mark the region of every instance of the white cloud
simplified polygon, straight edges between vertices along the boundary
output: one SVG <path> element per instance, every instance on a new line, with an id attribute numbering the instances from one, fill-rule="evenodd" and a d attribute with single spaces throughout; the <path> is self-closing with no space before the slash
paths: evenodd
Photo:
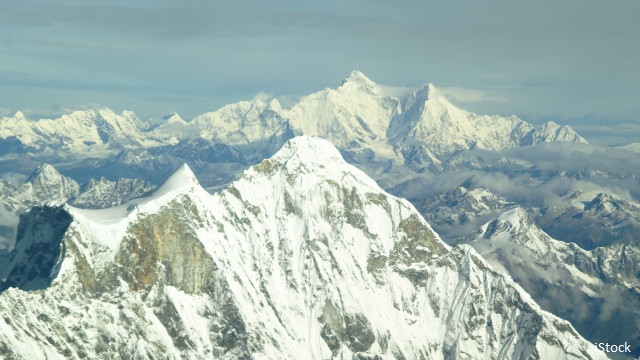
<path id="1" fill-rule="evenodd" d="M 259 92 L 254 96 L 252 100 L 256 101 L 260 101 L 267 102 L 274 98 L 273 94 L 265 92 Z"/>
<path id="2" fill-rule="evenodd" d="M 464 102 L 499 102 L 503 103 L 511 101 L 507 96 L 498 92 L 472 88 L 458 87 L 437 87 L 441 94 L 453 101 Z"/>

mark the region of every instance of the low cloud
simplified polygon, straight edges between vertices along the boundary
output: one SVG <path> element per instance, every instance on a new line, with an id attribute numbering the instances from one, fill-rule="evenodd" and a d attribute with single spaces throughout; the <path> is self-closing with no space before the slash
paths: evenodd
<path id="1" fill-rule="evenodd" d="M 572 191 L 594 191 L 615 194 L 629 201 L 640 202 L 640 159 L 636 153 L 610 148 L 584 144 L 562 143 L 551 143 L 513 149 L 505 152 L 475 151 L 459 155 L 457 159 L 465 158 L 463 162 L 471 164 L 467 170 L 458 170 L 437 175 L 428 187 L 428 191 L 424 196 L 447 191 L 458 186 L 466 181 L 471 181 L 474 187 L 484 187 L 508 200 L 530 207 L 554 206 L 564 201 L 561 197 Z M 479 161 L 481 168 L 476 168 Z"/>
<path id="2" fill-rule="evenodd" d="M 259 92 L 254 96 L 252 100 L 257 101 L 261 101 L 265 102 L 269 101 L 274 98 L 273 94 L 265 92 Z"/>

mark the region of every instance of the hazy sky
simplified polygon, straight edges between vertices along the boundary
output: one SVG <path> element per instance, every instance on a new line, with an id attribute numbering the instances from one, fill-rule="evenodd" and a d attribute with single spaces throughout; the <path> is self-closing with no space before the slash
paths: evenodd
<path id="1" fill-rule="evenodd" d="M 355 0 L 327 1 L 152 1 L 58 0 L 54 1 L 0 0 L 0 115 L 22 110 L 29 115 L 59 113 L 88 104 L 101 104 L 118 111 L 129 108 L 143 117 L 177 111 L 187 119 L 233 101 L 253 98 L 258 92 L 294 96 L 336 86 L 353 69 L 358 69 L 380 84 L 418 87 L 430 82 L 447 89 L 459 106 L 481 113 L 518 114 L 527 118 L 600 116 L 632 122 L 640 119 L 640 0 L 594 1 L 590 0 L 532 1 L 502 0 L 404 1 Z"/>

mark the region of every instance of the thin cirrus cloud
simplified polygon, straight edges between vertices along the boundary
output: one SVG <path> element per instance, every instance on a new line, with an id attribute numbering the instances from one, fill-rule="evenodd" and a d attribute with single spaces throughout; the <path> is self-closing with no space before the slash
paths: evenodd
<path id="1" fill-rule="evenodd" d="M 15 2 L 0 13 L 0 20 L 6 24 L 45 27 L 59 31 L 83 29 L 99 32 L 110 32 L 131 35 L 156 37 L 164 39 L 198 37 L 263 37 L 316 29 L 339 32 L 348 32 L 354 35 L 376 33 L 381 34 L 385 33 L 383 25 L 401 26 L 401 22 L 391 23 L 386 18 L 287 10 L 283 11 L 245 9 L 208 5 L 201 5 L 197 7 L 183 6 L 160 6 L 146 7 L 122 5 L 60 4 L 37 4 Z"/>
<path id="2" fill-rule="evenodd" d="M 438 90 L 444 96 L 451 99 L 451 100 L 465 103 L 482 102 L 508 102 L 511 100 L 506 96 L 499 93 L 499 92 L 473 88 L 455 87 L 439 87 Z"/>

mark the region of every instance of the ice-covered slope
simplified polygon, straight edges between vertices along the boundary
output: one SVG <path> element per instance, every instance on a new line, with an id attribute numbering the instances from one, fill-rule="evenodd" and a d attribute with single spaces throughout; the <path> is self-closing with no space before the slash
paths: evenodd
<path id="1" fill-rule="evenodd" d="M 39 257 L 43 241 L 61 254 L 34 272 L 21 272 L 19 267 L 3 266 L 4 285 L 16 286 L 0 292 L 0 306 L 5 320 L 0 321 L 0 354 L 5 357 L 52 358 L 237 358 L 476 359 L 538 358 L 543 359 L 605 359 L 604 355 L 576 334 L 570 324 L 542 311 L 513 281 L 497 273 L 469 247 L 451 248 L 443 243 L 407 201 L 385 194 L 373 180 L 343 161 L 337 149 L 325 140 L 301 136 L 288 142 L 275 156 L 253 167 L 221 194 L 206 194 L 187 167 L 180 168 L 162 186 L 149 195 L 119 207 L 102 210 L 84 210 L 67 206 L 33 212 L 24 219 L 25 232 L 17 251 L 26 266 Z M 50 230 L 49 220 L 65 216 L 72 219 L 60 237 Z M 42 290 L 27 292 L 20 290 L 30 284 L 47 285 Z"/>

